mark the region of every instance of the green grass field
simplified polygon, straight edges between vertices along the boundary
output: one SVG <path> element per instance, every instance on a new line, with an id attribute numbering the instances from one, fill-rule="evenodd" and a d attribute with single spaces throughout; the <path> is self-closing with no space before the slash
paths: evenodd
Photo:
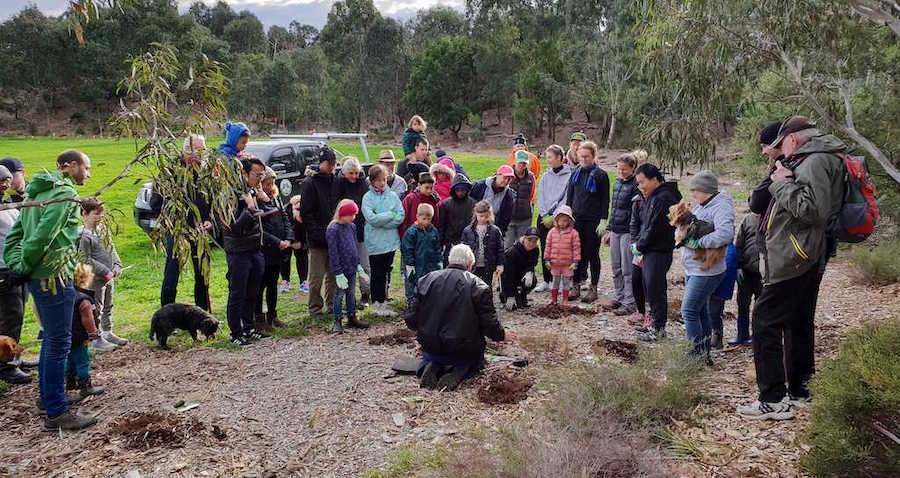
<path id="1" fill-rule="evenodd" d="M 101 199 L 107 204 L 107 214 L 113 214 L 119 227 L 114 240 L 120 256 L 125 266 L 133 266 L 117 281 L 113 321 L 115 333 L 132 340 L 148 341 L 149 318 L 159 305 L 159 296 L 165 255 L 161 245 L 158 249 L 133 221 L 133 203 L 147 172 L 138 168 L 102 195 Z M 55 138 L 1 138 L 0 143 L 0 155 L 17 157 L 25 163 L 28 177 L 42 169 L 55 169 L 55 157 L 63 150 L 73 148 L 83 151 L 92 158 L 92 178 L 78 190 L 80 194 L 90 194 L 117 175 L 134 154 L 134 143 L 126 140 Z M 279 317 L 289 323 L 289 327 L 277 331 L 276 336 L 291 336 L 304 335 L 309 327 L 328 328 L 331 324 L 312 321 L 307 315 L 306 296 L 296 291 L 296 271 L 293 271 L 292 292 L 279 294 Z M 210 287 L 214 315 L 219 318 L 225 330 L 220 330 L 216 340 L 204 345 L 231 348 L 224 319 L 227 291 L 224 251 L 214 249 Z M 474 181 L 489 176 L 506 160 L 506 152 L 498 152 L 495 156 L 448 152 L 464 165 Z M 38 330 L 32 310 L 28 306 L 21 344 L 31 352 L 36 352 L 39 348 L 35 338 Z M 182 272 L 178 301 L 192 304 L 193 276 L 189 266 Z M 360 145 L 356 143 L 336 143 L 335 147 L 345 154 L 363 157 Z M 392 298 L 402 298 L 402 281 L 399 276 L 399 267 L 395 267 L 395 276 L 392 280 Z M 185 335 L 178 335 L 169 342 L 175 349 L 192 346 Z M 370 157 L 375 158 L 382 146 L 369 146 Z M 396 156 L 401 157 L 400 147 L 393 147 Z M 210 138 L 209 146 L 215 146 L 219 142 Z"/>

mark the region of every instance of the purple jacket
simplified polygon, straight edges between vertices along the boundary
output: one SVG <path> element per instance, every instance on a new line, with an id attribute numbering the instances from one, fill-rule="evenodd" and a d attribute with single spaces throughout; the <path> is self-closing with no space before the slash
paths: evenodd
<path id="1" fill-rule="evenodd" d="M 343 274 L 347 276 L 355 274 L 360 263 L 358 245 L 356 239 L 356 225 L 352 223 L 348 224 L 332 223 L 327 227 L 326 234 L 331 271 L 335 275 Z"/>

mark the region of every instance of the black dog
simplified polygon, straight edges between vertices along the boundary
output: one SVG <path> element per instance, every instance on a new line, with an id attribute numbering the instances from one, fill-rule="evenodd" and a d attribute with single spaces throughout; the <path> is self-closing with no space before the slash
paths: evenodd
<path id="1" fill-rule="evenodd" d="M 162 307 L 152 317 L 149 335 L 150 340 L 157 339 L 161 348 L 167 349 L 167 337 L 174 332 L 176 328 L 188 331 L 194 341 L 199 340 L 197 334 L 198 330 L 204 334 L 207 339 L 214 338 L 219 326 L 218 321 L 208 312 L 198 307 L 192 305 L 173 303 Z"/>

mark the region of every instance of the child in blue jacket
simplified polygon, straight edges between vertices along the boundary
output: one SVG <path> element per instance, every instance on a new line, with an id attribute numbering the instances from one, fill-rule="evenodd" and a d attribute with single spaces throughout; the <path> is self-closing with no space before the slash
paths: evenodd
<path id="1" fill-rule="evenodd" d="M 343 334 L 342 321 L 342 301 L 346 296 L 346 310 L 348 321 L 348 327 L 366 329 L 368 324 L 358 321 L 356 317 L 354 290 L 350 285 L 354 284 L 357 273 L 368 280 L 360 263 L 359 251 L 356 239 L 356 226 L 353 221 L 360 210 L 352 199 L 343 199 L 337 206 L 334 218 L 326 230 L 326 241 L 328 248 L 330 266 L 335 277 L 336 287 L 333 303 L 333 310 L 334 320 L 333 333 Z"/>
<path id="2" fill-rule="evenodd" d="M 725 259 L 726 265 L 725 275 L 717 288 L 713 293 L 709 300 L 709 312 L 711 324 L 711 333 L 710 346 L 714 349 L 723 349 L 723 318 L 725 303 L 732 298 L 738 270 L 738 256 L 736 246 L 732 243 L 728 245 Z"/>
<path id="3" fill-rule="evenodd" d="M 432 205 L 424 203 L 418 205 L 415 223 L 405 231 L 401 243 L 401 251 L 402 263 L 406 274 L 405 291 L 408 305 L 414 296 L 418 280 L 427 274 L 442 268 L 442 258 L 440 240 L 437 229 L 432 225 L 432 219 L 434 215 L 434 209 Z"/>

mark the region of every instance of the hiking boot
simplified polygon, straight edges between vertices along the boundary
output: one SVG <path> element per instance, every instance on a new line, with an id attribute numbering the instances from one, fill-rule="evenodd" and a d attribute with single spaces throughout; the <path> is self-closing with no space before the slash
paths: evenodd
<path id="1" fill-rule="evenodd" d="M 600 304 L 601 308 L 606 311 L 617 311 L 621 309 L 623 305 L 616 300 L 612 300 Z M 628 313 L 623 315 L 629 315 Z"/>
<path id="2" fill-rule="evenodd" d="M 713 349 L 719 350 L 723 349 L 723 332 L 722 328 L 718 328 L 711 331 L 710 346 Z"/>
<path id="3" fill-rule="evenodd" d="M 437 370 L 439 366 L 429 361 L 424 367 L 422 375 L 420 379 L 420 388 L 424 388 L 429 390 L 433 390 L 437 386 L 438 380 L 437 374 Z"/>
<path id="4" fill-rule="evenodd" d="M 71 375 L 67 375 L 66 379 L 65 388 L 67 391 L 74 390 L 78 390 L 78 384 L 76 376 L 73 374 Z"/>
<path id="5" fill-rule="evenodd" d="M 66 394 L 67 401 L 70 406 L 75 405 L 81 402 L 85 398 L 80 395 L 81 394 L 75 393 L 70 394 Z M 46 410 L 45 404 L 42 398 L 38 397 L 35 402 L 35 405 L 40 414 L 45 414 Z"/>
<path id="6" fill-rule="evenodd" d="M 436 390 L 453 391 L 457 389 L 468 373 L 470 367 L 462 366 L 453 366 L 452 368 L 441 376 L 436 385 Z"/>
<path id="7" fill-rule="evenodd" d="M 538 283 L 539 284 L 535 287 L 534 292 L 535 292 L 541 293 L 539 292 L 544 292 L 551 289 L 551 284 L 548 282 L 544 282 L 542 281 Z"/>
<path id="8" fill-rule="evenodd" d="M 635 306 L 625 306 L 623 305 L 613 311 L 613 314 L 618 317 L 631 316 L 637 312 Z"/>
<path id="9" fill-rule="evenodd" d="M 579 299 L 580 295 L 580 292 L 581 284 L 576 282 L 573 285 L 570 289 L 568 297 L 569 299 L 574 300 Z"/>
<path id="10" fill-rule="evenodd" d="M 43 426 L 43 430 L 48 432 L 67 431 L 79 431 L 97 424 L 96 418 L 90 416 L 75 414 L 70 411 L 68 411 L 55 417 L 46 417 Z"/>
<path id="11" fill-rule="evenodd" d="M 9 384 L 26 384 L 32 382 L 32 376 L 29 374 L 24 372 L 17 366 L 11 363 L 7 363 L 0 365 L 0 380 L 1 380 Z"/>
<path id="12" fill-rule="evenodd" d="M 266 314 L 266 319 L 271 328 L 272 327 L 280 328 L 285 327 L 286 324 L 277 318 L 277 311 L 271 311 Z"/>
<path id="13" fill-rule="evenodd" d="M 91 396 L 102 395 L 104 392 L 104 387 L 97 386 L 97 387 L 92 385 L 90 376 L 85 378 L 78 379 L 78 383 L 79 391 L 80 395 L 85 398 Z"/>
<path id="14" fill-rule="evenodd" d="M 343 334 L 342 319 L 341 317 L 335 317 L 334 322 L 333 328 L 332 329 L 332 333 L 337 334 Z"/>
<path id="15" fill-rule="evenodd" d="M 645 332 L 639 332 L 637 335 L 638 340 L 645 342 L 658 342 L 666 337 L 666 333 L 665 329 L 658 329 L 651 327 Z"/>
<path id="16" fill-rule="evenodd" d="M 754 420 L 785 420 L 794 418 L 790 403 L 784 401 L 771 403 L 767 402 L 761 402 L 757 400 L 750 404 L 737 407 L 736 413 L 744 418 Z"/>
<path id="17" fill-rule="evenodd" d="M 240 347 L 243 347 L 251 345 L 251 343 L 245 336 L 241 335 L 241 336 L 232 337 L 231 339 L 231 343 Z"/>
<path id="18" fill-rule="evenodd" d="M 286 280 L 282 280 L 279 287 L 279 292 L 282 293 L 290 291 L 290 282 Z"/>
<path id="19" fill-rule="evenodd" d="M 592 303 L 598 300 L 598 294 L 596 289 L 596 285 L 592 285 L 586 293 L 584 297 L 580 298 L 582 303 Z"/>
<path id="20" fill-rule="evenodd" d="M 39 365 L 39 361 L 32 361 L 24 360 L 20 358 L 18 364 L 19 368 L 24 371 L 24 370 L 28 370 L 37 368 Z"/>
<path id="21" fill-rule="evenodd" d="M 117 346 L 113 343 L 106 341 L 102 336 L 91 341 L 91 347 L 94 351 L 99 352 L 108 352 L 116 350 Z"/>
<path id="22" fill-rule="evenodd" d="M 111 331 L 101 332 L 101 337 L 108 342 L 113 344 L 117 346 L 123 346 L 128 344 L 128 340 L 117 336 Z"/>
<path id="23" fill-rule="evenodd" d="M 352 328 L 363 329 L 369 329 L 369 324 L 357 320 L 356 316 L 349 316 L 347 323 L 348 327 Z"/>

